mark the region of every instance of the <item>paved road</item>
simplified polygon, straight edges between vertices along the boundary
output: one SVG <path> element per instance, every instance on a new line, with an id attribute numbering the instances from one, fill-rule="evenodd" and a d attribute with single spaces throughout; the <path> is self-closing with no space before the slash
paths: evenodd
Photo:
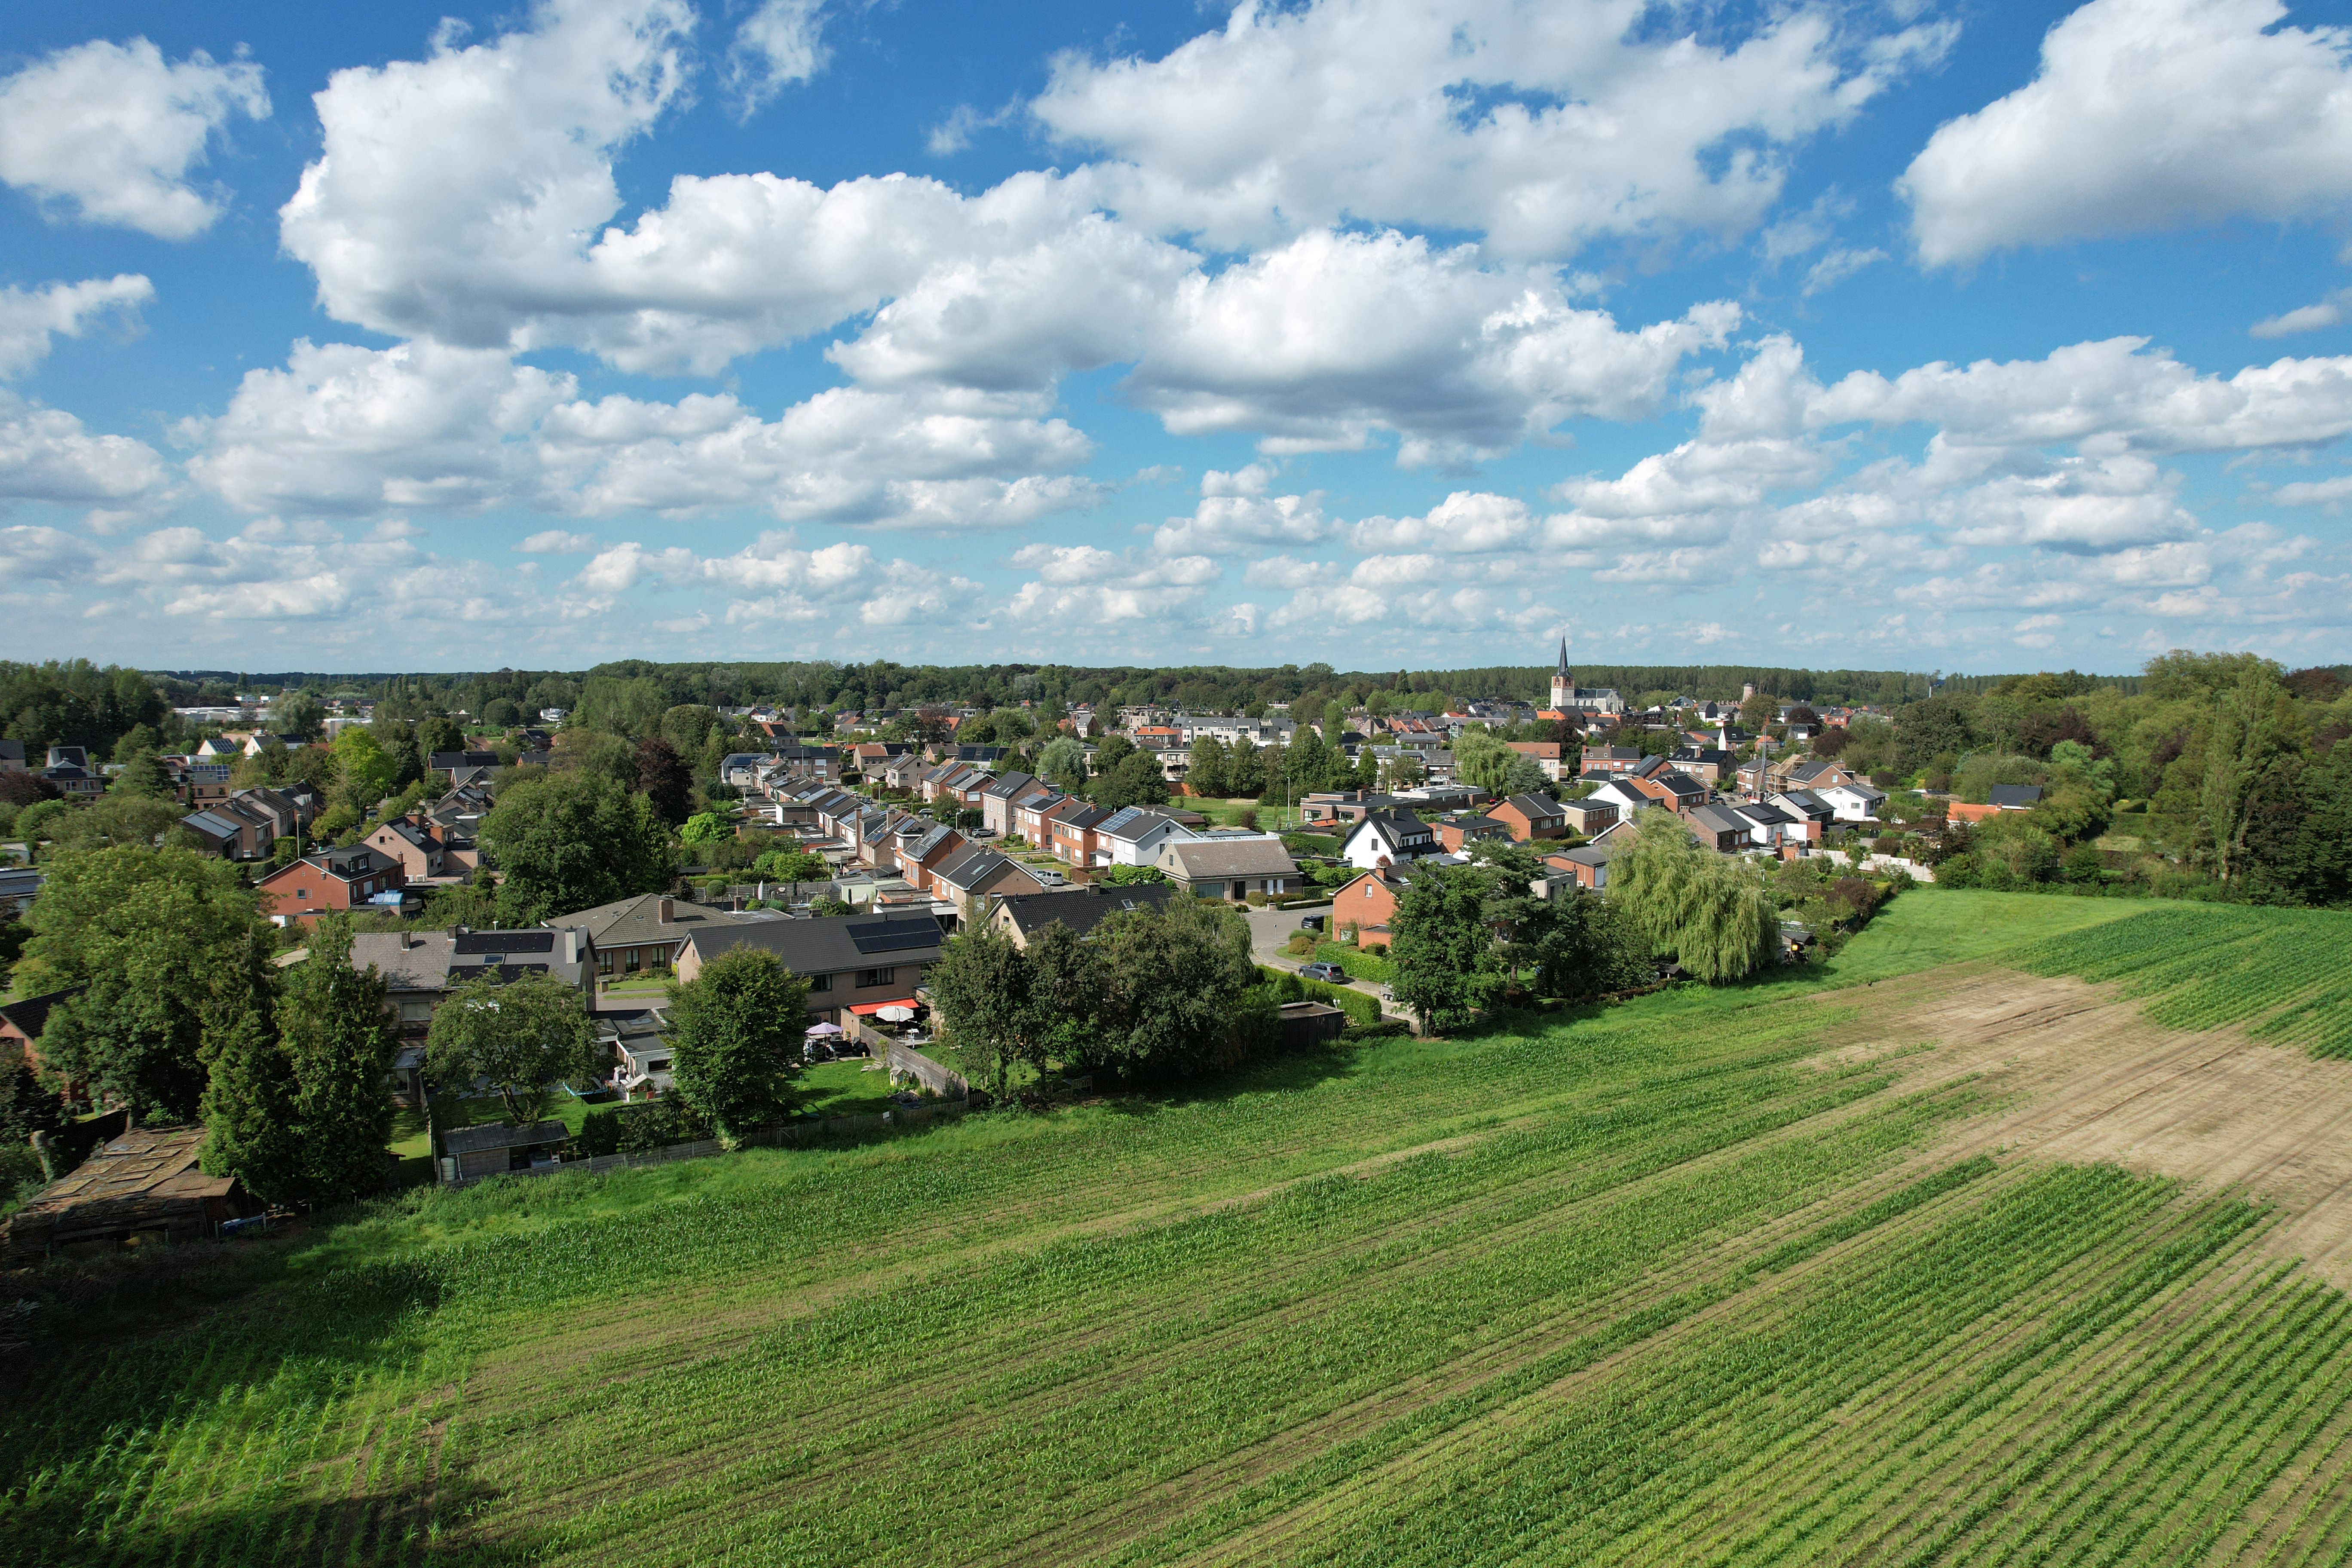
<path id="1" fill-rule="evenodd" d="M 1296 970 L 1303 961 L 1292 958 L 1281 950 L 1292 932 L 1298 930 L 1302 920 L 1314 914 L 1328 914 L 1328 904 L 1288 910 L 1250 910 L 1244 914 L 1251 929 L 1253 953 L 1258 963 L 1279 969 Z"/>

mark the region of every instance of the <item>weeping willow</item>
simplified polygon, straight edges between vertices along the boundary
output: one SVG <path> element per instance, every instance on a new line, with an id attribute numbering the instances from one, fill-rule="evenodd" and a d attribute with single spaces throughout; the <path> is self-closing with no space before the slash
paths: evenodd
<path id="1" fill-rule="evenodd" d="M 1610 859 L 1607 897 L 1663 954 L 1673 954 L 1687 973 L 1711 984 L 1743 978 L 1770 959 L 1777 933 L 1776 908 L 1755 863 L 1703 847 L 1678 816 L 1660 808 L 1641 811 L 1632 838 Z"/>

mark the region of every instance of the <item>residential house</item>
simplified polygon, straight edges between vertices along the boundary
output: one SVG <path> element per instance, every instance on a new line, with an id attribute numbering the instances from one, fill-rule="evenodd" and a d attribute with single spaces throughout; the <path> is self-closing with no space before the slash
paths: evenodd
<path id="1" fill-rule="evenodd" d="M 1585 846 L 1548 855 L 1543 858 L 1546 867 L 1570 879 L 1580 888 L 1597 891 L 1605 889 L 1608 879 L 1608 851 L 1597 846 Z"/>
<path id="2" fill-rule="evenodd" d="M 269 819 L 233 800 L 222 800 L 181 817 L 177 826 L 205 852 L 236 863 L 268 859 L 275 847 Z"/>
<path id="3" fill-rule="evenodd" d="M 961 921 L 968 923 L 985 915 L 996 900 L 1042 892 L 1045 885 L 1024 867 L 985 845 L 965 844 L 931 869 L 929 889 L 934 897 L 953 906 Z"/>
<path id="4" fill-rule="evenodd" d="M 1153 807 L 1136 805 L 1112 812 L 1094 828 L 1097 849 L 1107 853 L 1107 864 L 1142 867 L 1155 865 L 1161 847 L 1167 842 L 1190 840 L 1202 837 L 1169 813 Z"/>
<path id="5" fill-rule="evenodd" d="M 1110 864 L 1108 847 L 1098 841 L 1097 831 L 1115 813 L 1085 802 L 1050 817 L 1050 839 L 1041 847 L 1066 864 L 1075 867 L 1094 867 Z"/>
<path id="6" fill-rule="evenodd" d="M 1434 832 L 1409 807 L 1368 812 L 1349 833 L 1341 844 L 1341 858 L 1361 871 L 1445 852 Z"/>
<path id="7" fill-rule="evenodd" d="M 1024 950 L 1050 924 L 1060 922 L 1083 940 L 1111 914 L 1163 906 L 1180 891 L 1172 882 L 1117 885 L 1097 882 L 1081 889 L 1004 897 L 992 909 L 988 920 Z"/>
<path id="8" fill-rule="evenodd" d="M 255 885 L 261 911 L 280 926 L 292 920 L 311 921 L 321 915 L 387 901 L 396 907 L 407 877 L 399 862 L 363 844 L 317 849 L 259 879 Z"/>
<path id="9" fill-rule="evenodd" d="M 1832 786 L 1867 781 L 1865 775 L 1853 771 L 1836 760 L 1804 760 L 1790 763 L 1787 769 L 1788 787 L 1819 791 Z"/>
<path id="10" fill-rule="evenodd" d="M 1674 751 L 1667 759 L 1675 769 L 1711 785 L 1719 785 L 1731 777 L 1735 767 L 1733 753 L 1717 747 L 1687 746 Z"/>
<path id="11" fill-rule="evenodd" d="M 1307 881 L 1278 838 L 1270 836 L 1228 839 L 1208 838 L 1164 843 L 1158 864 L 1181 890 L 1196 896 L 1230 898 L 1238 900 L 1254 892 L 1271 899 L 1286 896 L 1303 888 Z"/>
<path id="12" fill-rule="evenodd" d="M 1512 841 L 1511 830 L 1507 824 L 1492 816 L 1479 814 L 1460 814 L 1433 819 L 1430 825 L 1440 845 L 1448 854 L 1464 854 L 1480 843 L 1508 843 Z"/>
<path id="13" fill-rule="evenodd" d="M 1750 825 L 1750 838 L 1755 845 L 1777 850 L 1818 840 L 1822 833 L 1818 825 L 1769 803 L 1727 802 L 1727 805 Z"/>
<path id="14" fill-rule="evenodd" d="M 92 797 L 104 793 L 108 784 L 103 775 L 90 765 L 84 747 L 53 746 L 47 749 L 47 759 L 40 777 L 65 796 Z"/>
<path id="15" fill-rule="evenodd" d="M 1886 796 L 1885 793 L 1864 781 L 1814 787 L 1812 793 L 1831 805 L 1841 821 L 1857 823 L 1874 821 Z M 2038 786 L 2010 786 L 2033 788 Z"/>
<path id="16" fill-rule="evenodd" d="M 0 739 L 0 773 L 27 772 L 24 742 L 17 740 Z"/>
<path id="17" fill-rule="evenodd" d="M 1058 816 L 1087 810 L 1090 804 L 1053 790 L 1045 795 L 1027 797 L 1014 805 L 1013 816 L 1017 835 L 1033 846 L 1043 849 L 1052 843 L 1051 822 Z"/>
<path id="18" fill-rule="evenodd" d="M 1559 742 L 1551 741 L 1520 741 L 1507 742 L 1513 751 L 1535 759 L 1543 771 L 1543 775 L 1549 782 L 1557 783 L 1562 778 L 1562 749 Z"/>
<path id="19" fill-rule="evenodd" d="M 732 928 L 743 922 L 738 915 L 662 894 L 646 894 L 552 918 L 546 923 L 553 929 L 583 931 L 593 971 L 600 981 L 643 973 L 672 970 L 681 948 L 698 931 Z"/>
<path id="20" fill-rule="evenodd" d="M 1017 770 L 1006 770 L 997 774 L 982 792 L 982 826 L 992 833 L 1007 837 L 1015 831 L 1013 814 L 1014 803 L 1024 795 L 1045 790 L 1033 776 Z"/>
<path id="21" fill-rule="evenodd" d="M 1611 746 L 1607 747 L 1588 747 L 1583 750 L 1580 769 L 1582 776 L 1601 775 L 1612 776 L 1629 775 L 1640 771 L 1647 759 L 1642 752 L 1634 748 Z"/>
<path id="22" fill-rule="evenodd" d="M 896 852 L 898 873 L 916 892 L 931 893 L 934 869 L 964 847 L 966 840 L 961 832 L 947 825 L 929 824 L 926 829 L 911 836 L 911 841 L 902 840 Z"/>
<path id="23" fill-rule="evenodd" d="M 1395 804 L 1394 797 L 1388 794 L 1365 789 L 1343 792 L 1314 792 L 1304 797 L 1299 804 L 1302 821 L 1307 824 L 1355 823 L 1372 812 L 1391 809 Z"/>
<path id="24" fill-rule="evenodd" d="M 430 828 L 421 812 L 383 822 L 361 841 L 401 864 L 410 882 L 442 878 L 445 874 L 446 847 L 437 834 Z"/>
<path id="25" fill-rule="evenodd" d="M 1389 932 L 1400 897 L 1417 874 L 1412 862 L 1364 870 L 1334 890 L 1327 933 L 1335 937 L 1349 925 L 1358 927 L 1360 942 L 1367 932 L 1384 936 Z"/>
<path id="26" fill-rule="evenodd" d="M 602 1015 L 597 1021 L 599 1043 L 606 1048 L 610 1067 L 606 1081 L 625 1099 L 654 1099 L 675 1089 L 674 1051 L 665 1037 L 668 1023 L 666 1008 L 658 1006 L 632 1012 Z"/>
<path id="27" fill-rule="evenodd" d="M 424 1042 L 435 1014 L 455 987 L 475 981 L 509 982 L 530 973 L 550 974 L 577 989 L 585 987 L 586 966 L 584 931 L 538 927 L 485 931 L 457 926 L 446 931 L 354 932 L 349 959 L 355 971 L 373 966 L 386 984 L 385 1016 L 392 1022 L 397 1041 L 390 1084 L 395 1099 L 420 1107 L 424 1102 Z"/>
<path id="28" fill-rule="evenodd" d="M 1811 791 L 1792 790 L 1778 793 L 1770 797 L 1769 804 L 1799 821 L 1817 825 L 1824 825 L 1836 819 L 1837 813 L 1834 806 Z"/>
<path id="29" fill-rule="evenodd" d="M 1614 822 L 1625 808 L 1619 804 L 1601 799 L 1597 795 L 1558 803 L 1568 831 L 1577 836 L 1590 838 Z"/>
<path id="30" fill-rule="evenodd" d="M 485 773 L 499 766 L 499 757 L 493 750 L 467 750 L 453 752 L 441 752 L 429 754 L 426 764 L 428 771 L 455 774 L 463 772 L 470 774 L 477 772 Z"/>
<path id="31" fill-rule="evenodd" d="M 1953 801 L 1947 804 L 1947 820 L 1975 823 L 2005 812 L 2032 810 L 2039 802 L 2042 794 L 2042 786 L 2031 784 L 2006 784 L 1991 786 L 1987 803 L 1980 805 Z"/>
<path id="32" fill-rule="evenodd" d="M 1522 842 L 1563 837 L 1568 832 L 1568 815 L 1560 804 L 1546 796 L 1528 792 L 1509 796 L 1487 808 L 1487 816 L 1506 826 L 1512 839 Z"/>
<path id="33" fill-rule="evenodd" d="M 925 971 L 940 958 L 945 934 L 940 921 L 929 913 L 894 912 L 890 914 L 766 921 L 702 928 L 687 940 L 676 960 L 678 980 L 690 983 L 711 959 L 741 947 L 757 948 L 772 953 L 789 970 L 809 981 L 806 1024 L 843 1023 L 849 1015 L 868 1016 L 887 1005 L 915 1006 Z"/>
<path id="34" fill-rule="evenodd" d="M 1680 814 L 1701 843 L 1720 852 L 1734 853 L 1753 844 L 1754 823 L 1726 805 L 1702 804 Z"/>

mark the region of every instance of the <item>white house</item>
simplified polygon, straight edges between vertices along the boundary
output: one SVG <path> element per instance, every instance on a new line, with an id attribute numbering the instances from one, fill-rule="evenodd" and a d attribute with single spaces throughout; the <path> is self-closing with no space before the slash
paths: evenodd
<path id="1" fill-rule="evenodd" d="M 1098 846 L 1108 849 L 1110 864 L 1144 867 L 1157 865 L 1161 848 L 1169 843 L 1195 841 L 1202 837 L 1168 815 L 1144 806 L 1129 806 L 1115 812 L 1094 828 Z"/>
<path id="2" fill-rule="evenodd" d="M 1348 864 L 1360 870 L 1370 870 L 1445 852 L 1433 831 L 1411 810 L 1370 811 L 1353 827 L 1343 843 L 1341 856 Z"/>
<path id="3" fill-rule="evenodd" d="M 1878 809 L 1886 797 L 1885 793 L 1865 783 L 1856 782 L 1815 788 L 1812 793 L 1832 805 L 1839 821 L 1862 822 L 1875 820 Z"/>

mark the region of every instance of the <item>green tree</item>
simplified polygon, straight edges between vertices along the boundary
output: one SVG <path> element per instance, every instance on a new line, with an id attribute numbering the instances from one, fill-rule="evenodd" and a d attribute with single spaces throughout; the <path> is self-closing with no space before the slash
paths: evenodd
<path id="1" fill-rule="evenodd" d="M 672 826 L 688 823 L 692 811 L 692 773 L 669 739 L 652 737 L 638 742 L 635 753 L 636 770 L 635 786 L 647 800 L 657 818 Z"/>
<path id="2" fill-rule="evenodd" d="M 1097 779 L 1089 793 L 1095 804 L 1114 810 L 1131 805 L 1165 804 L 1170 797 L 1162 767 L 1155 756 L 1144 752 L 1129 752 Z"/>
<path id="3" fill-rule="evenodd" d="M 35 1132 L 57 1132 L 64 1121 L 58 1093 L 39 1083 L 22 1048 L 11 1045 L 0 1047 L 0 1143 L 22 1147 Z"/>
<path id="4" fill-rule="evenodd" d="M 1186 782 L 1195 793 L 1204 796 L 1224 796 L 1228 794 L 1226 752 L 1223 742 L 1214 735 L 1203 733 L 1195 737 L 1190 749 Z"/>
<path id="5" fill-rule="evenodd" d="M 124 765 L 124 771 L 117 776 L 110 787 L 114 793 L 160 799 L 170 799 L 174 792 L 172 778 L 152 750 L 142 750 L 132 754 Z"/>
<path id="6" fill-rule="evenodd" d="M 545 777 L 521 779 L 509 785 L 481 824 L 478 837 L 486 858 L 500 875 L 498 895 L 501 919 L 519 926 L 667 888 L 671 880 L 672 862 L 667 836 L 645 797 L 607 779 L 582 773 L 550 773 Z"/>
<path id="7" fill-rule="evenodd" d="M 1231 798 L 1262 799 L 1266 785 L 1266 777 L 1259 748 L 1252 741 L 1242 739 L 1233 743 L 1226 752 L 1226 786 Z"/>
<path id="8" fill-rule="evenodd" d="M 1631 837 L 1621 835 L 1609 860 L 1608 898 L 1660 953 L 1671 953 L 1693 977 L 1715 984 L 1742 978 L 1770 960 L 1777 938 L 1777 910 L 1758 868 L 1741 858 L 1721 855 L 1698 844 L 1683 820 L 1660 808 L 1639 812 Z"/>
<path id="9" fill-rule="evenodd" d="M 753 866 L 758 876 L 766 880 L 793 883 L 829 880 L 830 867 L 821 856 L 801 849 L 772 849 L 762 853 Z"/>
<path id="10" fill-rule="evenodd" d="M 339 731 L 331 745 L 336 773 L 335 791 L 342 802 L 363 814 L 397 789 L 398 764 L 368 729 L 354 725 Z"/>
<path id="11" fill-rule="evenodd" d="M 1497 797 L 1511 794 L 1511 778 L 1515 765 L 1521 756 L 1490 731 L 1479 727 L 1465 730 L 1454 742 L 1453 750 L 1458 778 Z"/>
<path id="12" fill-rule="evenodd" d="M 347 915 L 317 921 L 308 942 L 309 957 L 285 973 L 278 1011 L 282 1046 L 294 1068 L 309 1204 L 331 1203 L 375 1189 L 383 1184 L 393 1115 L 383 1079 L 391 1067 L 397 1043 L 383 1016 L 387 984 L 373 964 L 356 970 L 351 961 L 352 931 Z"/>
<path id="13" fill-rule="evenodd" d="M 1390 960 L 1396 973 L 1391 987 L 1394 998 L 1415 1014 L 1423 1032 L 1465 1027 L 1501 991 L 1503 961 L 1486 917 L 1486 880 L 1459 867 L 1418 869 L 1399 896 L 1391 925 Z"/>
<path id="14" fill-rule="evenodd" d="M 682 842 L 691 845 L 711 843 L 731 838 L 735 832 L 725 818 L 714 812 L 703 812 L 689 817 L 681 828 L 679 836 Z"/>
<path id="15" fill-rule="evenodd" d="M 298 1109 L 299 1091 L 292 1063 L 273 1033 L 268 1013 L 257 1007 L 241 1014 L 225 1028 L 219 1047 L 211 1054 L 202 1110 L 206 1134 L 200 1154 L 201 1167 L 213 1175 L 236 1175 L 252 1194 L 274 1205 L 309 1202 L 312 1188 Z"/>
<path id="16" fill-rule="evenodd" d="M 89 1080 L 96 1089 L 130 1107 L 136 1120 L 185 1121 L 196 1115 L 205 1084 L 205 1045 L 257 1004 L 254 987 L 268 984 L 252 955 L 267 950 L 267 931 L 234 868 L 183 848 L 120 845 L 59 856 L 27 918 L 35 931 L 16 977 L 20 989 L 35 993 L 82 988 L 52 1012 L 40 1048 L 45 1064 L 58 1074 Z"/>
<path id="17" fill-rule="evenodd" d="M 326 716 L 324 706 L 308 691 L 297 690 L 280 696 L 271 706 L 270 722 L 273 732 L 295 742 L 308 741 L 316 735 Z"/>
<path id="18" fill-rule="evenodd" d="M 1908 773 L 1924 768 L 1937 753 L 1949 752 L 1958 755 L 1967 752 L 1973 742 L 1969 704 L 1956 696 L 1941 696 L 1909 704 L 1898 710 L 1894 719 L 1895 742 L 1902 769 Z"/>
<path id="19" fill-rule="evenodd" d="M 926 972 L 925 980 L 943 1025 L 964 1060 L 976 1068 L 997 1099 L 1005 1097 L 1013 1067 L 1034 1058 L 1037 1037 L 1047 1022 L 1035 998 L 1033 973 L 1025 954 L 1010 935 L 990 921 L 967 926 L 944 944 L 940 960 Z"/>
<path id="20" fill-rule="evenodd" d="M 812 916 L 818 918 L 837 918 L 846 916 L 855 912 L 852 905 L 837 898 L 821 897 L 812 900 L 810 910 Z"/>
<path id="21" fill-rule="evenodd" d="M 541 1119 L 551 1083 L 593 1076 L 598 1064 L 594 1034 L 577 989 L 548 974 L 528 973 L 509 983 L 477 980 L 455 987 L 435 1015 L 426 1043 L 426 1070 L 439 1082 L 455 1087 L 485 1081 L 500 1096 L 510 1125 L 526 1125 Z"/>
<path id="22" fill-rule="evenodd" d="M 1072 794 L 1082 788 L 1087 773 L 1084 744 L 1074 737 L 1063 735 L 1050 742 L 1041 750 L 1036 761 L 1037 775 L 1055 787 Z"/>
<path id="23" fill-rule="evenodd" d="M 185 810 L 173 800 L 131 793 L 111 792 L 60 818 L 53 832 L 52 856 L 88 851 L 117 845 L 150 847 L 176 836 L 174 831 Z"/>
<path id="24" fill-rule="evenodd" d="M 1104 965 L 1099 1033 L 1077 1045 L 1081 1060 L 1096 1057 L 1118 1063 L 1125 1070 L 1173 1079 L 1235 1065 L 1255 1042 L 1235 1033 L 1234 1009 L 1244 994 L 1257 983 L 1246 923 L 1237 912 L 1215 900 L 1178 899 L 1159 906 L 1114 913 L 1097 926 L 1093 942 Z"/>
<path id="25" fill-rule="evenodd" d="M 457 724 L 446 717 L 436 714 L 419 719 L 415 727 L 416 742 L 419 752 L 428 759 L 434 754 L 460 752 L 466 749 L 466 736 Z"/>
<path id="26" fill-rule="evenodd" d="M 670 986 L 669 1026 L 665 1037 L 674 1053 L 674 1072 L 679 1096 L 711 1122 L 726 1147 L 739 1147 L 744 1136 L 778 1120 L 793 1104 L 793 1081 L 800 1068 L 806 1026 L 807 979 L 791 973 L 771 952 L 745 945 L 728 951 L 707 962 L 692 982 Z"/>
<path id="27" fill-rule="evenodd" d="M 2258 662 L 2246 668 L 2237 685 L 2216 694 L 2203 748 L 2204 768 L 2199 794 L 2199 828 L 2193 847 L 2223 882 L 2231 881 L 2242 872 L 2248 840 L 2268 801 L 2292 795 L 2300 762 L 2300 721 L 2290 697 L 2269 666 Z"/>

